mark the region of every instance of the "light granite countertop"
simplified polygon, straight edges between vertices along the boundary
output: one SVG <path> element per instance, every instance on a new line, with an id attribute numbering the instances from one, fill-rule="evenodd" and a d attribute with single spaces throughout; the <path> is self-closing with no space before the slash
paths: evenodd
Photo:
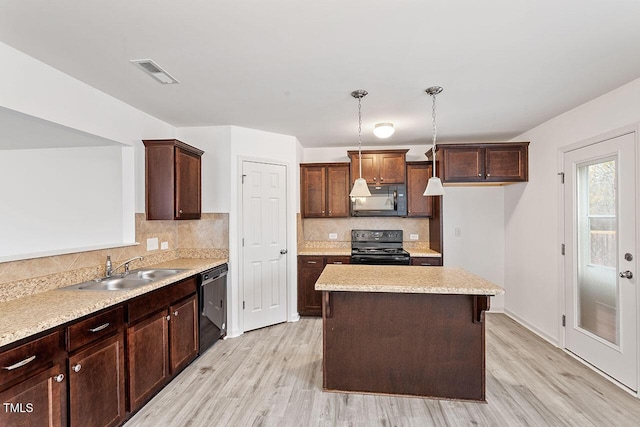
<path id="1" fill-rule="evenodd" d="M 64 288 L 38 293 L 24 297 L 0 303 L 0 347 L 101 310 L 199 273 L 229 261 L 225 259 L 176 259 L 147 267 L 145 268 L 161 268 L 184 269 L 185 271 L 164 279 L 156 281 L 132 290 L 107 291 L 87 290 L 64 290 Z"/>
<path id="2" fill-rule="evenodd" d="M 487 295 L 491 296 L 504 293 L 504 289 L 480 277 L 459 268 L 411 266 L 383 266 L 346 264 L 340 265 L 331 264 L 326 266 L 315 284 L 315 289 L 319 291 L 379 292 L 396 293 L 427 293 L 448 294 Z"/>

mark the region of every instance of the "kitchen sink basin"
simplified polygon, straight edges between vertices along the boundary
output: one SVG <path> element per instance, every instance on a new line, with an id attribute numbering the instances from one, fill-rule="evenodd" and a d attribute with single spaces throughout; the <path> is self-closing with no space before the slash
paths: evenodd
<path id="1" fill-rule="evenodd" d="M 125 276 L 127 278 L 132 278 L 157 280 L 165 278 L 179 273 L 185 270 L 181 269 L 139 269 L 132 272 Z"/>
<path id="2" fill-rule="evenodd" d="M 76 284 L 62 288 L 65 290 L 80 290 L 109 291 L 128 290 L 135 289 L 139 287 L 168 277 L 179 273 L 185 270 L 180 269 L 140 269 L 129 273 L 123 276 L 118 275 L 93 281 L 89 281 Z"/>
<path id="3" fill-rule="evenodd" d="M 104 279 L 98 282 L 94 281 L 90 282 L 86 282 L 77 289 L 86 290 L 127 290 L 136 288 L 152 282 L 152 279 L 139 279 L 124 277 L 122 278 L 110 278 Z"/>

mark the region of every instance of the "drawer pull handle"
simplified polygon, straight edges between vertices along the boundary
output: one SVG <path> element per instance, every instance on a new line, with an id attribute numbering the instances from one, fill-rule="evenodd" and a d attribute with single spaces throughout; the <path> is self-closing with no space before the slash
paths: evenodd
<path id="1" fill-rule="evenodd" d="M 343 262 L 339 261 L 334 261 L 333 264 L 343 264 Z"/>
<path id="2" fill-rule="evenodd" d="M 59 383 L 63 381 L 65 377 L 64 374 L 61 373 L 53 377 L 54 380 Z"/>
<path id="3" fill-rule="evenodd" d="M 36 359 L 36 354 L 32 356 L 27 358 L 10 366 L 2 368 L 6 370 L 10 371 L 24 366 Z"/>
<path id="4" fill-rule="evenodd" d="M 307 261 L 308 264 L 315 264 L 318 262 L 314 261 Z"/>
<path id="5" fill-rule="evenodd" d="M 109 322 L 108 322 L 104 324 L 94 328 L 90 328 L 89 331 L 93 333 L 101 331 L 107 328 L 110 324 Z"/>

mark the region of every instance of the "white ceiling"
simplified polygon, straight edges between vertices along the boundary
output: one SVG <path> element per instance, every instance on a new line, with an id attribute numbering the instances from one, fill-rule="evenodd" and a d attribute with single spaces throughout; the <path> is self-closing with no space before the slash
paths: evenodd
<path id="1" fill-rule="evenodd" d="M 363 146 L 428 143 L 431 138 L 431 99 L 423 90 L 436 84 L 445 88 L 437 100 L 439 142 L 505 140 L 640 76 L 640 1 L 597 0 L 437 0 L 170 0 L 0 0 L 0 41 L 19 50 L 175 126 L 235 125 L 296 136 L 304 147 L 357 145 L 357 103 L 349 94 L 357 88 L 370 91 L 363 101 Z M 161 85 L 128 61 L 150 57 L 180 81 L 180 85 Z M 388 140 L 378 140 L 371 134 L 375 122 L 394 121 L 397 133 Z"/>

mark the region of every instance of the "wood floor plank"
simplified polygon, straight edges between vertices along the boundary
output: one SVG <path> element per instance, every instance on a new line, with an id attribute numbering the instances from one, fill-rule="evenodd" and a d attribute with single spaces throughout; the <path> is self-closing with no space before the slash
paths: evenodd
<path id="1" fill-rule="evenodd" d="M 322 320 L 314 318 L 303 318 L 299 322 L 282 324 L 246 333 L 240 337 L 219 342 L 200 357 L 126 423 L 126 427 L 167 426 L 279 426 L 468 426 L 635 426 L 640 425 L 640 401 L 504 315 L 488 313 L 487 318 L 487 403 L 449 401 L 408 397 L 322 392 Z"/>

